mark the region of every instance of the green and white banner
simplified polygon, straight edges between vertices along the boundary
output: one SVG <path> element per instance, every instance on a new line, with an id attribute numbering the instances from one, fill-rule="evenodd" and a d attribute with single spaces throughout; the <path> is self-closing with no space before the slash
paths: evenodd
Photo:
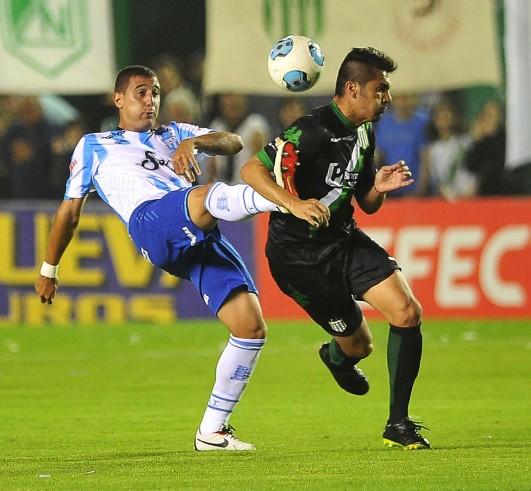
<path id="1" fill-rule="evenodd" d="M 0 0 L 0 65 L 3 73 L 0 79 L 0 93 L 9 94 L 31 94 L 49 91 L 64 94 L 75 94 L 109 92 L 112 88 L 114 72 L 114 43 L 112 27 L 112 11 L 111 0 Z"/>
<path id="2" fill-rule="evenodd" d="M 330 94 L 333 90 L 338 67 L 349 49 L 355 46 L 372 46 L 385 51 L 398 62 L 399 69 L 392 77 L 394 91 L 416 91 L 449 89 L 481 84 L 498 85 L 501 79 L 499 57 L 495 26 L 495 3 L 491 0 L 278 0 L 207 0 L 207 51 L 205 87 L 208 93 L 231 91 L 260 94 L 283 94 L 269 78 L 267 70 L 267 57 L 273 42 L 289 34 L 301 34 L 316 40 L 324 51 L 326 64 L 320 80 L 309 95 Z"/>

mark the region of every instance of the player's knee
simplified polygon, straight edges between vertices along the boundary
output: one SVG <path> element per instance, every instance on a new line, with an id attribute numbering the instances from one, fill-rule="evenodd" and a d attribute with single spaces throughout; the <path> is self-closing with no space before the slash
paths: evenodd
<path id="1" fill-rule="evenodd" d="M 265 324 L 263 325 L 259 325 L 247 330 L 245 336 L 242 336 L 248 339 L 264 339 L 266 338 L 267 330 Z"/>
<path id="2" fill-rule="evenodd" d="M 422 305 L 414 298 L 408 297 L 401 306 L 392 313 L 391 319 L 389 319 L 390 323 L 399 327 L 410 327 L 418 325 L 420 323 L 422 315 Z"/>
<path id="3" fill-rule="evenodd" d="M 236 328 L 231 330 L 232 334 L 238 337 L 246 339 L 265 339 L 267 334 L 267 327 L 263 319 L 257 319 L 253 321 L 241 324 Z"/>

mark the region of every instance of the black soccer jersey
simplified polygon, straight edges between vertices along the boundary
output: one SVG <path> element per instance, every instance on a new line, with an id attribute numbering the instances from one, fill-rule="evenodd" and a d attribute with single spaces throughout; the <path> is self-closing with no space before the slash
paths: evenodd
<path id="1" fill-rule="evenodd" d="M 287 264 L 315 264 L 340 247 L 355 227 L 352 199 L 355 195 L 362 196 L 373 186 L 375 170 L 373 165 L 374 147 L 374 134 L 371 122 L 356 127 L 341 112 L 335 103 L 331 104 L 315 109 L 312 113 L 297 120 L 258 153 L 258 158 L 273 174 L 276 162 L 284 167 L 290 175 L 296 191 L 301 199 L 315 198 L 329 207 L 331 214 L 329 227 L 316 229 L 294 215 L 277 212 L 271 213 L 266 254 L 271 259 L 277 258 Z M 282 142 L 287 142 L 282 149 L 282 163 L 277 158 L 277 151 Z M 293 166 L 294 160 L 298 160 L 299 165 Z"/>

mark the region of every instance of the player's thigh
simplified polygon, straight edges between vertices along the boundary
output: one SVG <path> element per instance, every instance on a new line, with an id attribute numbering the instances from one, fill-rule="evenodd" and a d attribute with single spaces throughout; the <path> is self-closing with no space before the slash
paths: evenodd
<path id="1" fill-rule="evenodd" d="M 258 300 L 256 295 L 257 291 L 251 276 L 244 263 L 242 258 L 226 238 L 221 236 L 216 240 L 212 239 L 206 242 L 193 257 L 193 261 L 188 266 L 188 278 L 196 287 L 208 308 L 224 323 L 235 336 L 242 337 L 263 337 L 265 333 L 265 325 Z"/>
<path id="2" fill-rule="evenodd" d="M 363 294 L 363 299 L 380 312 L 393 324 L 399 326 L 412 325 L 419 322 L 422 311 L 420 304 L 415 296 L 401 271 L 397 270 L 384 280 L 372 287 Z"/>
<path id="3" fill-rule="evenodd" d="M 347 285 L 344 270 L 344 258 L 342 254 L 338 254 L 319 264 L 308 266 L 288 265 L 269 260 L 270 270 L 275 281 L 281 290 L 298 303 L 315 322 L 331 335 L 343 337 L 349 336 L 357 330 L 361 323 L 363 316 Z"/>

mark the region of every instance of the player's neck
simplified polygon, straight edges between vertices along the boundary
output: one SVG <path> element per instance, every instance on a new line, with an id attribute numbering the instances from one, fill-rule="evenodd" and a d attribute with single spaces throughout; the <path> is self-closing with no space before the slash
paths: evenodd
<path id="1" fill-rule="evenodd" d="M 337 96 L 335 96 L 332 101 L 336 108 L 336 113 L 338 109 L 341 114 L 341 118 L 347 126 L 357 127 L 361 125 L 364 121 L 360 121 L 356 116 L 354 112 L 348 103 L 345 99 Z"/>

